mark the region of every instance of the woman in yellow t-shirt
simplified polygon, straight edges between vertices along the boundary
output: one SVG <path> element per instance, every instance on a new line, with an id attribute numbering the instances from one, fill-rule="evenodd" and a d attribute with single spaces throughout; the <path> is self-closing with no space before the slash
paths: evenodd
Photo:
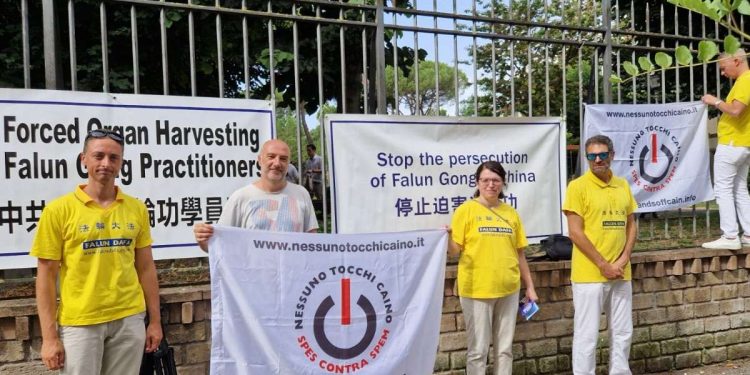
<path id="1" fill-rule="evenodd" d="M 466 324 L 468 346 L 466 371 L 468 375 L 485 373 L 489 344 L 493 344 L 495 361 L 494 374 L 512 374 L 512 344 L 519 299 L 520 281 L 526 286 L 526 297 L 534 302 L 538 299 L 523 250 L 528 244 L 520 218 L 514 208 L 502 201 L 506 177 L 506 173 L 501 164 L 495 161 L 488 161 L 481 164 L 474 175 L 478 188 L 472 200 L 467 201 L 457 208 L 453 217 L 450 230 L 449 255 L 454 256 L 460 254 L 457 279 L 459 296 Z"/>

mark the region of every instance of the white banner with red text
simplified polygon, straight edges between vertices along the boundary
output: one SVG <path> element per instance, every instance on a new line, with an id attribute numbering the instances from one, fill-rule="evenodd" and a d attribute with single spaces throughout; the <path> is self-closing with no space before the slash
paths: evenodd
<path id="1" fill-rule="evenodd" d="M 656 212 L 680 208 L 715 199 L 710 177 L 709 164 L 710 160 L 707 127 L 707 107 L 700 101 L 680 103 L 653 104 L 587 105 L 585 109 L 584 134 L 581 143 L 592 136 L 602 134 L 612 138 L 615 154 L 611 167 L 613 173 L 628 180 L 638 205 L 637 212 Z M 583 165 L 588 167 L 582 150 Z"/>
<path id="2" fill-rule="evenodd" d="M 264 232 L 217 226 L 209 244 L 209 258 L 211 277 L 211 321 L 212 327 L 211 374 L 396 374 L 419 375 L 432 373 L 439 336 L 448 234 L 442 230 L 350 235 Z"/>
<path id="3" fill-rule="evenodd" d="M 505 201 L 518 210 L 530 242 L 535 243 L 549 235 L 564 233 L 564 221 L 561 209 L 566 184 L 565 125 L 561 118 L 549 117 L 479 118 L 445 117 L 415 117 L 368 115 L 329 115 L 325 118 L 330 176 L 334 231 L 338 233 L 367 233 L 438 228 L 450 223 L 451 215 L 460 204 L 473 197 L 477 187 L 474 175 L 480 164 L 486 161 L 499 161 L 506 172 Z"/>
<path id="4" fill-rule="evenodd" d="M 53 199 L 73 191 L 76 185 L 86 183 L 87 172 L 78 159 L 88 132 L 95 129 L 112 129 L 124 137 L 124 161 L 116 182 L 122 191 L 143 201 L 149 210 L 155 259 L 206 256 L 196 247 L 191 226 L 200 221 L 217 222 L 224 203 L 233 191 L 250 183 L 261 175 L 256 160 L 263 142 L 274 137 L 274 113 L 272 104 L 267 101 L 147 95 L 114 94 L 45 90 L 0 89 L 0 118 L 2 125 L 0 138 L 0 269 L 35 267 L 36 259 L 28 256 L 42 208 Z"/>

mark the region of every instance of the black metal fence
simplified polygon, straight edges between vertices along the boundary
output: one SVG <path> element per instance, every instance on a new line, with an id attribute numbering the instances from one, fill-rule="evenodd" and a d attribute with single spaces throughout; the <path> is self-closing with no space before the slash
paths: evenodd
<path id="1" fill-rule="evenodd" d="M 610 74 L 623 74 L 620 64 L 661 51 L 672 52 L 678 43 L 695 49 L 699 40 L 710 39 L 719 43 L 726 31 L 714 21 L 663 2 L 592 0 L 394 0 L 346 1 L 160 0 L 0 0 L 0 86 L 9 87 L 155 94 L 270 99 L 276 101 L 278 116 L 289 117 L 278 124 L 291 124 L 291 142 L 299 163 L 304 143 L 322 144 L 322 112 L 465 116 L 560 116 L 566 119 L 570 144 L 578 143 L 585 103 L 658 103 L 698 100 L 704 92 L 727 93 L 728 87 L 712 64 L 663 71 L 614 86 L 609 81 Z M 667 214 L 662 225 L 652 220 L 640 236 L 647 239 L 675 236 L 706 236 L 710 233 L 711 207 L 706 206 Z M 670 218 L 679 218 L 679 232 L 670 231 Z M 326 228 L 328 212 L 323 213 Z"/>

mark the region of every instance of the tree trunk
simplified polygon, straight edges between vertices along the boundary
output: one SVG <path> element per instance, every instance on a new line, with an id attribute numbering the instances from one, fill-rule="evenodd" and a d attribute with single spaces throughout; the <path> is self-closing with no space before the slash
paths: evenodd
<path id="1" fill-rule="evenodd" d="M 309 130 L 309 128 L 306 122 L 306 114 L 305 109 L 306 101 L 301 101 L 297 107 L 297 115 L 300 120 L 300 124 L 304 133 L 305 138 L 307 142 L 306 144 L 302 145 L 303 149 L 307 144 L 315 144 L 314 140 Z"/>

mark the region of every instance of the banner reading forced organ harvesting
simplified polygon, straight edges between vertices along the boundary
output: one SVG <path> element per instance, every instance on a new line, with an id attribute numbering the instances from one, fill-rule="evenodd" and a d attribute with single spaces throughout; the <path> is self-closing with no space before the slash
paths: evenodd
<path id="1" fill-rule="evenodd" d="M 144 201 L 149 211 L 154 241 L 154 254 L 157 259 L 191 257 L 205 255 L 195 246 L 191 226 L 198 221 L 217 221 L 224 202 L 234 190 L 255 180 L 260 174 L 256 160 L 262 143 L 273 137 L 273 109 L 270 102 L 248 100 L 34 90 L 0 89 L 0 118 L 2 122 L 0 139 L 0 268 L 34 267 L 37 260 L 28 256 L 39 217 L 45 204 L 58 196 L 72 192 L 76 185 L 87 181 L 87 172 L 80 163 L 79 155 L 88 132 L 94 129 L 112 129 L 123 135 L 125 141 L 124 162 L 116 183 L 125 193 Z"/>

